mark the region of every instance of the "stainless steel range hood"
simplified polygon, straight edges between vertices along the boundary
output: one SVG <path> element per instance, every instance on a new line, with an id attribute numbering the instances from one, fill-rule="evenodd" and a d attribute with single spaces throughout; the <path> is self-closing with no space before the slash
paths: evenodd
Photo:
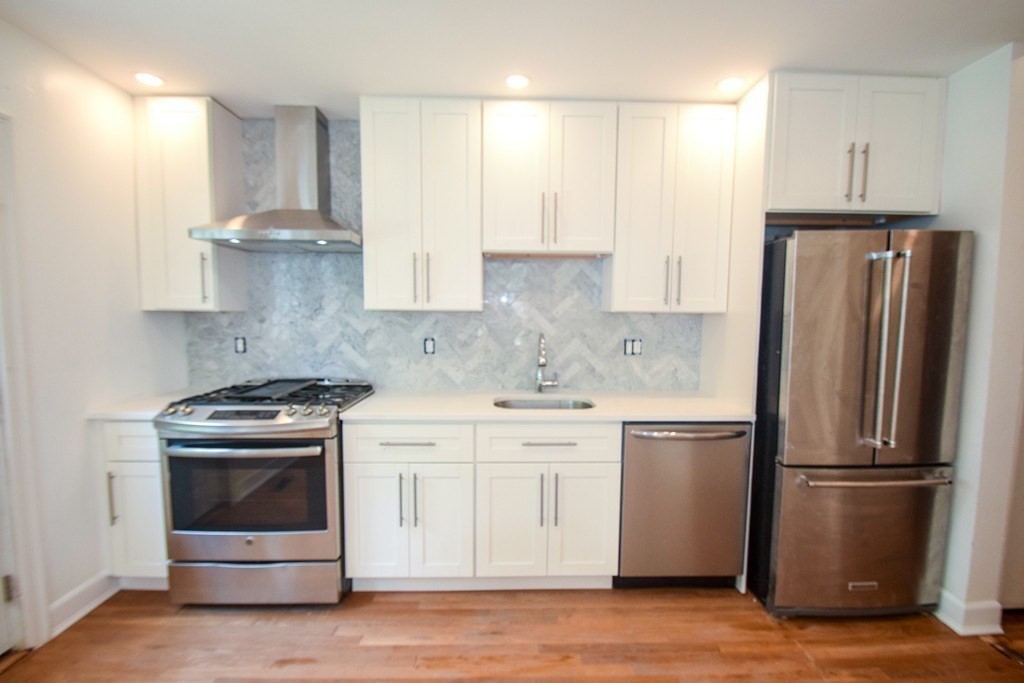
<path id="1" fill-rule="evenodd" d="M 275 142 L 278 209 L 239 216 L 188 230 L 190 237 L 245 251 L 306 253 L 313 252 L 361 252 L 361 235 L 330 218 L 330 192 L 327 121 L 315 107 L 293 106 L 276 106 L 275 111 Z"/>

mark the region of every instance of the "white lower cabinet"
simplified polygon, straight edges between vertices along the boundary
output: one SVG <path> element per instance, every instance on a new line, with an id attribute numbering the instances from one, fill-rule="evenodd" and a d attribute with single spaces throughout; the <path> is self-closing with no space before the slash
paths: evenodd
<path id="1" fill-rule="evenodd" d="M 621 424 L 521 423 L 439 424 L 390 423 L 343 426 L 343 475 L 346 578 L 359 579 L 503 577 L 610 577 L 618 573 L 621 466 Z"/>
<path id="2" fill-rule="evenodd" d="M 469 425 L 428 425 L 388 424 L 345 426 L 343 433 L 343 482 L 345 525 L 345 573 L 350 578 L 473 577 L 473 428 Z"/>
<path id="3" fill-rule="evenodd" d="M 547 464 L 521 463 L 487 463 L 477 465 L 477 576 L 495 577 L 556 575 L 561 576 L 613 575 L 617 573 L 618 553 L 620 466 L 616 463 L 569 463 Z"/>
<path id="4" fill-rule="evenodd" d="M 469 464 L 395 464 L 355 463 L 344 465 L 346 538 L 345 574 L 351 578 L 464 577 L 473 576 L 472 550 L 473 530 L 473 466 Z"/>
<path id="5" fill-rule="evenodd" d="M 111 574 L 123 578 L 167 578 L 167 558 L 164 507 L 164 493 L 159 456 L 159 443 L 155 430 L 149 422 L 127 421 L 100 422 L 99 443 L 105 459 L 108 514 L 111 552 L 110 562 Z"/>
<path id="6" fill-rule="evenodd" d="M 535 424 L 479 424 L 477 428 L 476 515 L 476 575 L 483 577 L 562 576 L 611 576 L 617 574 L 618 564 L 621 463 L 621 425 Z"/>

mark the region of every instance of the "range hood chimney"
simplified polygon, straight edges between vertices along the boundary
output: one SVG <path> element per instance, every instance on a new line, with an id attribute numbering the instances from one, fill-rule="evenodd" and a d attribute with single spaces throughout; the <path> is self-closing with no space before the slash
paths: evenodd
<path id="1" fill-rule="evenodd" d="M 275 111 L 275 135 L 277 194 L 277 209 L 239 216 L 188 230 L 191 238 L 211 241 L 227 247 L 248 251 L 304 253 L 315 252 L 361 252 L 361 235 L 335 222 L 330 216 L 330 189 L 327 122 L 324 116 L 315 107 L 297 106 L 276 106 Z"/>

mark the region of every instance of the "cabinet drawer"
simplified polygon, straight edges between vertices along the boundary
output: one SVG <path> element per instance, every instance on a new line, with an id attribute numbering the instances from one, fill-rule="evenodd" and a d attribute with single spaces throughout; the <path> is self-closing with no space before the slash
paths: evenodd
<path id="1" fill-rule="evenodd" d="M 600 424 L 577 424 L 496 423 L 477 425 L 477 461 L 482 462 L 619 462 L 621 458 L 621 427 L 620 423 Z"/>
<path id="2" fill-rule="evenodd" d="M 103 422 L 103 442 L 104 456 L 107 461 L 151 461 L 156 462 L 160 460 L 159 443 L 157 434 L 151 423 L 147 421 L 125 421 L 121 422 Z"/>
<path id="3" fill-rule="evenodd" d="M 473 426 L 466 424 L 434 424 L 388 423 L 384 424 L 371 424 L 343 425 L 343 462 L 473 462 Z"/>

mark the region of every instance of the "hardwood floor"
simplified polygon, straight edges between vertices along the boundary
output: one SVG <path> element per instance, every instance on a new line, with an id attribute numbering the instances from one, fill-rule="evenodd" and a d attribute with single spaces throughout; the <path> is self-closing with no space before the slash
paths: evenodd
<path id="1" fill-rule="evenodd" d="M 864 619 L 814 619 L 772 620 L 752 598 L 727 589 L 649 589 L 645 590 L 484 592 L 480 593 L 358 593 L 347 596 L 340 606 L 275 608 L 175 607 L 159 592 L 121 592 L 53 641 L 22 658 L 0 676 L 4 683 L 20 681 L 100 681 L 389 680 L 423 678 L 618 679 L 654 681 L 735 681 L 739 680 L 816 681 L 1024 681 L 1024 668 L 979 638 L 959 638 L 930 615 Z M 1003 644 L 1024 646 L 1024 613 L 1007 613 Z"/>

